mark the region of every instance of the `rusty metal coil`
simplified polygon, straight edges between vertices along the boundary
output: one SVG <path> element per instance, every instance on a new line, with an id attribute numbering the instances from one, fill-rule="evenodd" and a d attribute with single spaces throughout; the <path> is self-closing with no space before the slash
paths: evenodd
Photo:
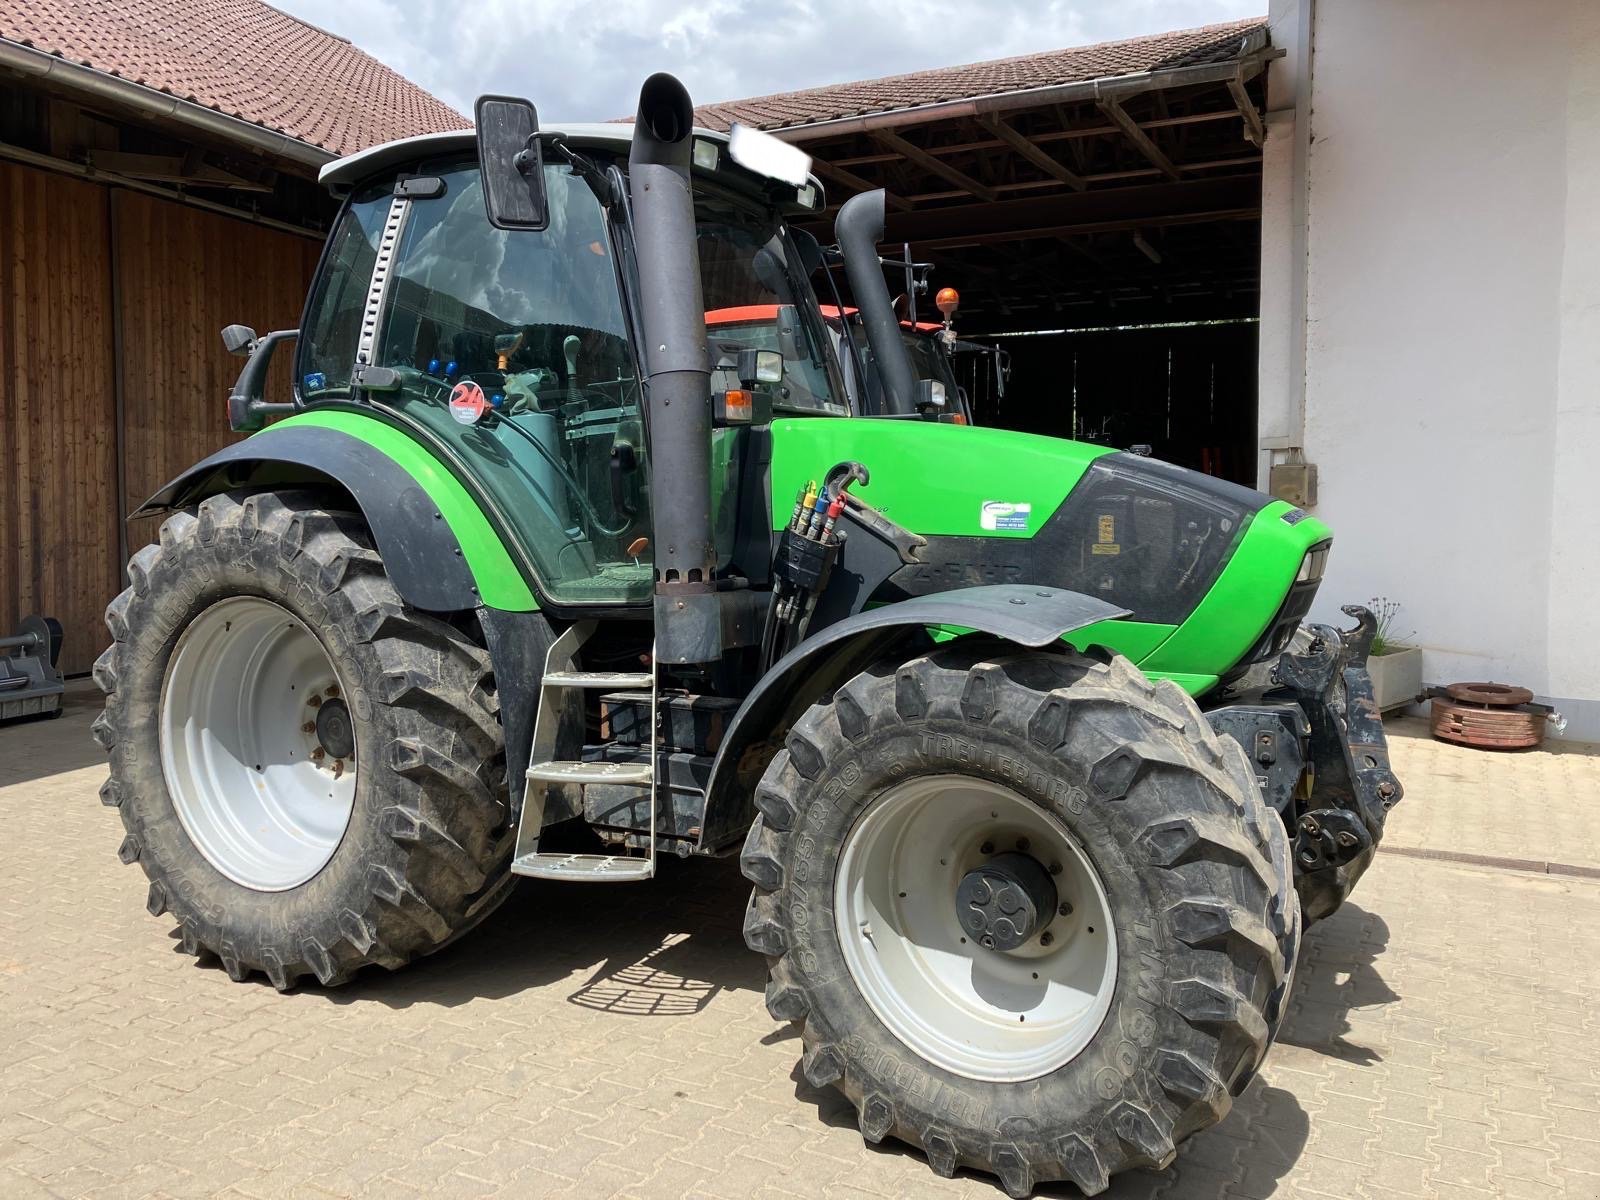
<path id="1" fill-rule="evenodd" d="M 1543 743 L 1546 721 L 1545 711 L 1523 704 L 1508 707 L 1503 700 L 1475 704 L 1435 695 L 1431 702 L 1431 732 L 1438 739 L 1475 748 L 1516 749 L 1535 747 Z M 1453 697 L 1457 688 L 1453 686 L 1445 690 Z"/>

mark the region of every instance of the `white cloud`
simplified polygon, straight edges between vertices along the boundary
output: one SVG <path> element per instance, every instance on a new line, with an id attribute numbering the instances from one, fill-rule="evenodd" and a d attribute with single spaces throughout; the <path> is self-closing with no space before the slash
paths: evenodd
<path id="1" fill-rule="evenodd" d="M 539 107 L 542 122 L 606 119 L 631 112 L 640 82 L 652 71 L 670 70 L 683 79 L 697 103 L 726 100 L 1151 33 L 1261 14 L 1266 0 L 993 0 L 969 5 L 928 0 L 703 0 L 688 4 L 657 0 L 616 0 L 579 6 L 540 0 L 275 0 L 279 7 L 344 36 L 469 116 L 475 96 L 490 91 L 527 96 Z"/>

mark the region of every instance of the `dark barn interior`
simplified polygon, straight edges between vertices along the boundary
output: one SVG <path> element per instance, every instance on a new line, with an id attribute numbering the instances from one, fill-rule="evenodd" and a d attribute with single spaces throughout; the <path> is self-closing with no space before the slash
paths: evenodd
<path id="1" fill-rule="evenodd" d="M 828 243 L 837 206 L 858 190 L 887 189 L 886 256 L 934 263 L 930 290 L 951 286 L 962 294 L 955 325 L 961 337 L 1004 345 L 1013 367 L 1005 398 L 975 395 L 978 421 L 1126 446 L 1146 443 L 1164 459 L 1253 483 L 1264 67 L 1271 57 L 1264 22 L 1255 21 L 704 107 L 698 116 L 710 125 L 756 124 L 805 148 L 829 190 L 829 209 L 811 230 Z M 930 297 L 923 297 L 918 314 L 936 318 Z"/>

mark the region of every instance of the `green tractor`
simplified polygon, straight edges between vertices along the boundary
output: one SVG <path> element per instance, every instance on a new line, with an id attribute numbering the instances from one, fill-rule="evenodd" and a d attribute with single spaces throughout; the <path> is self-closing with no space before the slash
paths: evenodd
<path id="1" fill-rule="evenodd" d="M 113 643 L 94 668 L 108 701 L 94 729 L 112 764 L 102 795 L 127 826 L 120 854 L 149 875 L 148 911 L 175 917 L 184 949 L 216 958 L 233 978 L 338 985 L 373 963 L 393 969 L 452 942 L 495 909 L 519 877 L 617 884 L 651 879 L 660 859 L 734 856 L 754 885 L 743 930 L 769 964 L 768 1009 L 802 1028 L 804 1077 L 853 1101 L 864 1137 L 919 1146 L 936 1172 L 991 1171 L 1013 1196 L 1062 1178 L 1092 1194 L 1119 1170 L 1170 1164 L 1181 1140 L 1219 1120 L 1259 1067 L 1285 1013 L 1304 925 L 1335 910 L 1372 859 L 1388 808 L 1400 798 L 1364 664 L 1373 627 L 1303 626 L 1331 541 L 1317 518 L 1258 493 L 1135 455 L 946 420 L 910 370 L 876 256 L 883 195 L 854 197 L 838 220 L 886 398 L 882 415 L 853 416 L 809 279 L 819 250 L 789 223 L 822 211 L 822 187 L 758 134 L 696 131 L 683 86 L 660 74 L 643 85 L 635 124 L 542 129 L 526 101 L 480 98 L 476 131 L 422 136 L 339 160 L 322 177 L 343 201 L 296 332 L 223 331 L 246 361 L 228 405 L 235 429 L 260 431 L 183 472 L 138 511 L 167 515 L 106 612 Z M 769 329 L 707 332 L 707 311 L 774 305 Z M 294 338 L 293 397 L 262 398 L 272 352 Z"/>

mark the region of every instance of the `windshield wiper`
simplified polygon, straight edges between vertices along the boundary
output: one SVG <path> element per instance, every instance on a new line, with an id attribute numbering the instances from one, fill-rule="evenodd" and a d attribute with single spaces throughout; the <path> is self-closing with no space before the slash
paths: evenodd
<path id="1" fill-rule="evenodd" d="M 571 171 L 583 180 L 603 206 L 610 208 L 618 199 L 608 174 L 592 160 L 571 148 L 559 135 L 551 143 L 551 149 L 560 155 Z"/>

